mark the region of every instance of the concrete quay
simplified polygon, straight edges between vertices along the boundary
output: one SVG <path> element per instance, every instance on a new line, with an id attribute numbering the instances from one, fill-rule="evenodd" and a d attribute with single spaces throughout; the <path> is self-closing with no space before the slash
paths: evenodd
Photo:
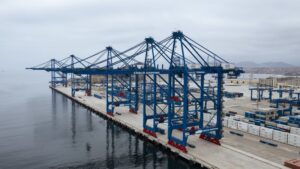
<path id="1" fill-rule="evenodd" d="M 209 142 L 199 139 L 197 135 L 190 136 L 188 142 L 191 144 L 195 145 L 195 148 L 187 147 L 189 153 L 184 153 L 168 144 L 167 134 L 164 135 L 157 133 L 157 139 L 143 132 L 142 118 L 142 113 L 140 112 L 137 114 L 130 113 L 127 108 L 119 107 L 116 111 L 119 113 L 114 116 L 110 116 L 106 114 L 105 110 L 106 106 L 105 103 L 105 99 L 99 99 L 95 97 L 91 96 L 85 96 L 84 92 L 77 92 L 75 97 L 71 97 L 71 91 L 70 87 L 59 87 L 51 88 L 56 91 L 86 107 L 93 110 L 95 113 L 123 126 L 133 131 L 138 134 L 142 135 L 150 141 L 154 142 L 168 149 L 172 152 L 187 160 L 192 162 L 197 163 L 206 168 L 216 168 L 229 169 L 238 168 L 249 169 L 258 168 L 262 169 L 281 168 L 287 168 L 277 162 L 275 162 L 271 159 L 267 157 L 262 157 L 256 154 L 244 150 L 248 150 L 240 146 L 237 147 L 233 146 L 235 144 L 230 141 L 239 140 L 230 138 L 234 136 L 225 135 L 224 141 L 221 141 L 222 146 L 218 146 Z M 163 123 L 160 127 L 165 129 L 167 132 L 167 125 Z M 257 149 L 257 152 L 264 151 L 264 150 Z"/>

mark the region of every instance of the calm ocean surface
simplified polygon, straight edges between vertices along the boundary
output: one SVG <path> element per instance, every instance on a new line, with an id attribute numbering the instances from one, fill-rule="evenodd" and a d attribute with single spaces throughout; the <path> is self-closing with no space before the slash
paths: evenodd
<path id="1" fill-rule="evenodd" d="M 186 169 L 197 168 L 180 159 L 164 151 L 121 128 L 99 117 L 88 110 L 73 102 L 60 94 L 53 91 L 48 88 L 48 82 L 50 78 L 50 73 L 25 70 L 21 73 L 15 72 L 0 72 L 0 169 L 20 168 L 24 169 L 57 168 L 106 168 L 110 169 L 117 168 L 142 168 L 157 169 L 161 168 L 176 169 Z"/>

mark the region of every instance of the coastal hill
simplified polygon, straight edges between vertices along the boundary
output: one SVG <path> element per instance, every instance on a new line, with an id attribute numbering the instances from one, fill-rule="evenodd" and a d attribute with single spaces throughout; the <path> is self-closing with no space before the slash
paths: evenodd
<path id="1" fill-rule="evenodd" d="M 236 63 L 236 66 L 241 67 L 246 71 L 246 73 L 265 74 L 276 74 L 290 76 L 299 76 L 300 74 L 300 65 L 298 66 L 293 65 L 285 62 L 271 62 L 257 63 L 249 61 L 245 61 L 247 62 L 240 62 Z"/>

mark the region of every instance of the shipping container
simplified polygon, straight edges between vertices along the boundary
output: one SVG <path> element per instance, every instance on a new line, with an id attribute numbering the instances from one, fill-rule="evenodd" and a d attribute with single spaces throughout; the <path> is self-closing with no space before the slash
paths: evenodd
<path id="1" fill-rule="evenodd" d="M 280 128 L 287 130 L 290 130 L 291 127 L 287 125 L 279 124 L 277 124 L 277 127 Z"/>
<path id="2" fill-rule="evenodd" d="M 228 128 L 237 129 L 237 127 L 238 121 L 232 119 L 228 119 Z"/>
<path id="3" fill-rule="evenodd" d="M 228 118 L 224 118 L 222 123 L 224 127 L 228 127 Z"/>
<path id="4" fill-rule="evenodd" d="M 260 130 L 260 126 L 255 125 L 251 124 L 248 124 L 248 132 L 254 135 L 255 135 L 259 136 Z"/>
<path id="5" fill-rule="evenodd" d="M 300 160 L 298 159 L 291 159 L 293 160 L 289 160 L 284 162 L 284 166 L 285 166 L 292 169 L 300 169 Z"/>
<path id="6" fill-rule="evenodd" d="M 300 135 L 300 128 L 292 127 L 291 126 L 290 133 L 293 134 Z"/>
<path id="7" fill-rule="evenodd" d="M 248 124 L 243 122 L 238 122 L 238 130 L 245 131 L 243 132 L 248 132 Z"/>
<path id="8" fill-rule="evenodd" d="M 292 133 L 288 134 L 288 144 L 295 146 L 300 147 L 300 136 L 295 134 L 290 134 Z"/>
<path id="9" fill-rule="evenodd" d="M 273 137 L 273 129 L 271 129 L 264 127 L 260 127 L 260 136 L 265 138 L 272 139 Z"/>
<path id="10" fill-rule="evenodd" d="M 275 130 L 273 130 L 273 140 L 283 143 L 287 143 L 288 135 L 288 133 Z"/>

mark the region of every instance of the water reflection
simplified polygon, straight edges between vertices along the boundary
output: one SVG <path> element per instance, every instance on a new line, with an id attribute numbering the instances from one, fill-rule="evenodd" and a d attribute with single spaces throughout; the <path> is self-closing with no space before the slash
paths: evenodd
<path id="1" fill-rule="evenodd" d="M 53 125 L 54 127 L 56 126 L 57 116 L 56 118 L 57 111 L 56 104 L 57 106 L 56 100 L 57 96 L 57 92 L 56 92 L 53 90 L 51 90 L 51 96 L 52 100 L 51 104 L 52 102 L 51 106 L 52 105 L 51 109 L 52 111 L 51 110 L 52 114 L 52 119 Z"/>
<path id="2" fill-rule="evenodd" d="M 68 101 L 69 99 L 66 97 L 62 97 L 62 104 L 63 110 L 62 108 L 63 112 L 67 112 L 68 110 L 68 104 L 69 106 Z"/>
<path id="3" fill-rule="evenodd" d="M 60 94 L 48 88 L 42 83 L 32 83 L 45 78 L 43 73 L 39 78 L 32 75 L 26 77 L 22 84 L 25 83 L 26 88 L 23 90 L 17 90 L 11 87 L 18 76 L 9 76 L 6 78 L 13 78 L 10 83 L 2 83 L 3 87 L 10 96 L 0 97 L 1 108 L 0 113 L 1 117 L 0 130 L 0 168 L 13 168 L 32 169 L 49 168 L 100 169 L 105 168 L 126 169 L 135 168 L 140 169 L 167 168 L 172 169 L 183 168 L 181 169 L 195 168 L 187 163 L 169 154 L 162 151 L 156 146 L 145 141 L 133 134 L 107 121 Z M 9 80 L 4 77 L 1 80 L 8 82 Z"/>
<path id="4" fill-rule="evenodd" d="M 114 167 L 115 151 L 115 142 L 114 135 L 115 137 L 114 130 L 115 126 L 113 124 L 109 123 L 107 123 L 106 128 L 106 167 L 110 169 L 113 169 Z"/>
<path id="5" fill-rule="evenodd" d="M 86 113 L 87 129 L 90 133 L 91 132 L 93 131 L 93 123 L 92 112 L 89 110 L 86 111 Z"/>
<path id="6" fill-rule="evenodd" d="M 59 151 L 70 151 L 66 154 L 71 154 L 72 158 L 62 160 L 59 165 L 52 165 L 51 168 L 73 168 L 75 169 L 88 168 L 86 169 L 101 168 L 113 169 L 118 168 L 134 168 L 149 169 L 170 168 L 168 169 L 179 168 L 186 169 L 191 168 L 195 168 L 195 166 L 191 166 L 183 160 L 179 159 L 168 153 L 164 152 L 154 145 L 143 140 L 137 136 L 113 124 L 112 122 L 104 120 L 73 101 L 64 99 L 65 97 L 55 92 L 52 92 L 52 116 L 53 124 L 57 124 L 59 126 L 55 130 L 64 130 L 66 122 L 70 120 L 71 130 L 66 130 L 65 137 L 69 137 L 72 141 L 72 145 L 64 145 L 68 148 L 63 148 Z M 69 117 L 69 119 L 64 119 L 64 117 Z M 100 123 L 95 123 L 96 121 Z"/>
<path id="7" fill-rule="evenodd" d="M 72 101 L 72 105 L 71 116 L 71 124 L 72 138 L 72 143 L 75 144 L 76 142 L 75 138 L 76 136 L 76 117 L 75 106 L 75 102 Z"/>

